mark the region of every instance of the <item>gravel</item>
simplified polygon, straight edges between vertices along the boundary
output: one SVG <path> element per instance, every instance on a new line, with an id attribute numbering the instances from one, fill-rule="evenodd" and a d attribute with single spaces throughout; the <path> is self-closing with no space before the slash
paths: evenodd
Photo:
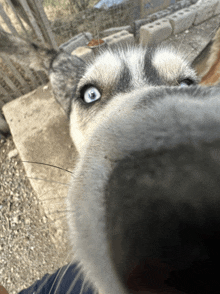
<path id="1" fill-rule="evenodd" d="M 49 222 L 38 202 L 38 200 L 25 174 L 25 172 L 11 136 L 5 140 L 0 140 L 0 285 L 4 286 L 10 294 L 15 294 L 34 283 L 35 279 L 40 279 L 44 274 L 53 272 L 61 266 L 65 264 L 66 253 L 62 253 L 62 249 L 55 247 L 50 238 L 50 230 Z"/>

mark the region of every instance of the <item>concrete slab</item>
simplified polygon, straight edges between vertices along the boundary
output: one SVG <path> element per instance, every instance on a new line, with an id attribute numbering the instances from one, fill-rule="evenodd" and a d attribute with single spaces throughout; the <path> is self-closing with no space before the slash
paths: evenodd
<path id="1" fill-rule="evenodd" d="M 10 127 L 14 142 L 22 160 L 28 177 L 34 190 L 37 194 L 40 202 L 48 218 L 51 219 L 54 225 L 54 242 L 64 242 L 66 230 L 65 213 L 66 209 L 65 202 L 65 198 L 67 194 L 71 173 L 59 169 L 54 167 L 43 165 L 48 164 L 66 169 L 72 171 L 74 167 L 74 162 L 77 154 L 70 138 L 69 133 L 68 121 L 63 111 L 54 98 L 50 86 L 46 89 L 44 85 L 36 90 L 21 97 L 3 106 L 3 110 L 5 117 Z M 29 160 L 31 163 L 24 162 Z"/>
<path id="2" fill-rule="evenodd" d="M 170 22 L 173 30 L 173 34 L 177 34 L 186 30 L 190 27 L 191 27 L 194 22 L 196 15 L 196 11 L 193 9 L 189 8 L 183 9 L 167 17 L 167 20 L 168 18 Z"/>
<path id="3" fill-rule="evenodd" d="M 172 27 L 168 19 L 164 18 L 161 19 L 156 21 L 152 23 L 145 25 L 140 28 L 140 43 L 144 46 L 152 44 L 157 44 L 168 38 L 172 33 Z"/>

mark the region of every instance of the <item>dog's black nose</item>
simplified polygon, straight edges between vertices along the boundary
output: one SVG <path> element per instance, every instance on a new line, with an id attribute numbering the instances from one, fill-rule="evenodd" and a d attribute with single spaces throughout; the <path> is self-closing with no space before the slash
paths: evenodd
<path id="1" fill-rule="evenodd" d="M 107 217 L 106 221 L 110 252 L 116 270 L 124 283 L 128 283 L 128 277 L 135 276 L 133 269 L 138 267 L 142 271 L 135 283 L 130 281 L 130 286 L 135 284 L 138 290 L 159 287 L 160 283 L 155 278 L 155 284 L 149 283 L 149 273 L 148 269 L 152 268 L 151 272 L 163 272 L 162 268 L 167 270 L 163 273 L 164 281 L 175 284 L 173 277 L 182 277 L 175 280 L 182 281 L 182 286 L 177 287 L 185 293 L 196 293 L 200 294 L 209 292 L 207 287 L 216 287 L 220 290 L 220 283 L 205 281 L 204 273 L 201 269 L 198 275 L 198 264 L 209 267 L 209 272 L 218 266 L 220 259 L 219 249 L 220 245 L 220 140 L 209 143 L 200 143 L 195 145 L 190 143 L 180 145 L 170 149 L 162 149 L 158 152 L 147 150 L 140 152 L 135 152 L 118 163 L 113 171 L 106 187 L 105 196 Z M 187 286 L 187 280 L 193 281 L 194 292 L 190 292 L 190 286 Z M 156 269 L 152 266 L 152 262 L 157 264 Z M 210 274 L 205 277 L 210 279 Z M 197 285 L 196 279 L 200 281 Z"/>

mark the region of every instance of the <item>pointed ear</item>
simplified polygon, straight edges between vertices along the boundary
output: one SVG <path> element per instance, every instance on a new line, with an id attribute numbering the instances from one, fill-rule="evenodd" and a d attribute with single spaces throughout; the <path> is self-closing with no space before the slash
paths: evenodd
<path id="1" fill-rule="evenodd" d="M 215 34 L 215 36 L 206 46 L 202 51 L 195 59 L 192 64 L 192 66 L 196 71 L 199 76 L 200 76 L 201 80 L 200 84 L 205 85 L 216 85 L 220 83 L 219 75 L 220 63 L 220 27 L 219 27 Z"/>
<path id="2" fill-rule="evenodd" d="M 0 53 L 8 55 L 15 61 L 23 65 L 28 66 L 36 70 L 43 70 L 48 73 L 51 61 L 56 55 L 59 52 L 55 50 L 47 48 L 46 46 L 41 46 L 21 38 L 8 33 L 1 29 L 0 30 Z"/>
<path id="3" fill-rule="evenodd" d="M 69 116 L 71 109 L 71 103 L 74 98 L 76 90 L 77 85 L 85 70 L 85 62 L 81 59 L 76 56 L 67 53 L 61 50 L 60 52 L 53 60 L 50 67 L 49 76 L 53 91 L 55 97 L 62 107 L 67 115 Z"/>
<path id="4" fill-rule="evenodd" d="M 12 35 L 0 29 L 0 53 L 10 55 L 10 57 L 19 63 L 30 67 L 36 70 L 44 70 L 49 76 L 52 86 L 55 98 L 60 104 L 68 116 L 70 114 L 71 106 L 71 102 L 74 95 L 76 86 L 85 69 L 85 62 L 81 59 L 76 56 L 69 54 L 62 50 L 57 51 L 53 49 L 49 49 L 45 46 L 42 46 Z"/>
<path id="5" fill-rule="evenodd" d="M 202 75 L 207 69 L 207 62 L 209 58 L 212 46 L 213 46 L 213 42 L 212 39 L 200 53 L 193 61 L 191 65 L 193 69 L 194 68 L 195 69 L 198 76 L 202 76 Z"/>

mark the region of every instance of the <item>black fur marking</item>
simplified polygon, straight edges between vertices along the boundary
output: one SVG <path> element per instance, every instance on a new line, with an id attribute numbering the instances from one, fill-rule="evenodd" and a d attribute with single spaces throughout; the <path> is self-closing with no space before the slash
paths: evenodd
<path id="1" fill-rule="evenodd" d="M 119 80 L 115 88 L 114 92 L 117 93 L 130 91 L 129 90 L 132 77 L 129 69 L 125 63 L 123 61 L 122 71 L 121 69 Z"/>
<path id="2" fill-rule="evenodd" d="M 184 83 L 189 86 L 197 85 L 199 83 L 197 81 L 191 78 L 185 77 L 180 77 L 178 80 L 178 84 Z"/>
<path id="3" fill-rule="evenodd" d="M 159 75 L 159 74 L 156 69 L 152 64 L 152 55 L 154 51 L 154 48 L 149 48 L 146 52 L 144 58 L 144 70 L 145 76 L 148 82 L 153 85 L 157 86 L 161 85 L 165 85 L 165 84 Z"/>

